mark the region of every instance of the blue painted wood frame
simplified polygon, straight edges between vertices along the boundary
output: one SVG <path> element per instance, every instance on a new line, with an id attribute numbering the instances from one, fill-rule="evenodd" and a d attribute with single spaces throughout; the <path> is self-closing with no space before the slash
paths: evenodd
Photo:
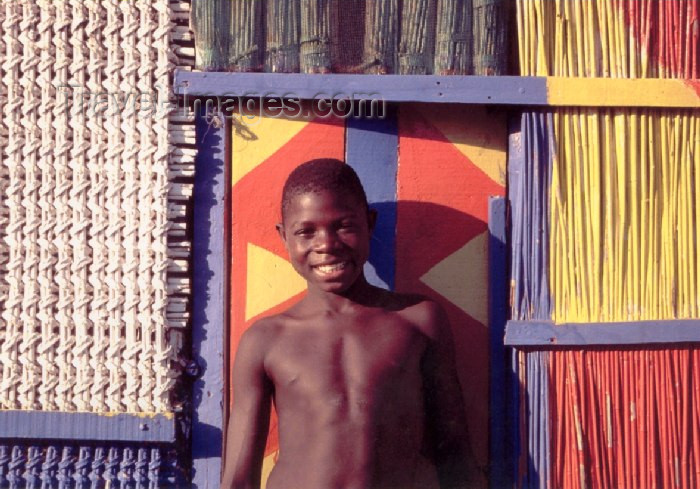
<path id="1" fill-rule="evenodd" d="M 489 202 L 489 217 L 488 224 L 489 232 L 488 253 L 489 275 L 489 288 L 490 379 L 489 432 L 490 488 L 497 489 L 510 486 L 509 453 L 513 452 L 506 430 L 508 379 L 506 373 L 508 360 L 503 341 L 508 313 L 508 290 L 507 271 L 508 255 L 506 241 L 507 200 L 503 197 L 490 197 Z"/>
<path id="2" fill-rule="evenodd" d="M 208 96 L 219 97 L 272 97 L 276 98 L 319 99 L 382 100 L 386 102 L 420 102 L 525 105 L 547 105 L 547 79 L 542 77 L 492 76 L 385 75 L 321 74 L 308 75 L 304 74 L 204 72 L 176 71 L 174 85 L 176 94 L 186 97 Z"/>
<path id="3" fill-rule="evenodd" d="M 506 328 L 505 345 L 517 347 L 550 347 L 554 346 L 641 345 L 691 343 L 700 342 L 700 319 L 690 320 L 670 320 L 594 323 L 568 323 L 556 324 L 551 321 L 509 321 Z"/>
<path id="4" fill-rule="evenodd" d="M 224 421 L 224 374 L 226 366 L 225 329 L 227 322 L 228 286 L 227 260 L 228 250 L 226 245 L 227 227 L 226 201 L 229 184 L 227 167 L 229 142 L 228 125 L 220 114 L 206 114 L 203 108 L 196 116 L 196 134 L 198 149 L 194 187 L 192 287 L 192 328 L 193 358 L 200 375 L 193 385 L 193 398 L 194 408 L 192 430 L 193 488 L 219 489 L 220 483 Z"/>
<path id="5" fill-rule="evenodd" d="M 365 273 L 369 282 L 375 285 L 393 290 L 395 281 L 395 250 L 397 207 L 398 130 L 396 109 L 387 106 L 387 112 L 381 117 L 348 118 L 346 124 L 346 162 L 352 166 L 362 181 L 370 206 L 378 211 L 378 219 L 373 234 L 369 261 L 365 266 Z"/>
<path id="6" fill-rule="evenodd" d="M 508 415 L 505 420 L 506 441 L 504 457 L 504 470 L 508 471 L 510 478 L 507 485 L 502 487 L 514 487 L 519 481 L 519 470 L 518 463 L 521 448 L 520 431 L 520 399 L 521 395 L 520 374 L 518 362 L 519 353 L 514 349 L 507 349 L 506 354 L 510 360 L 506 369 L 506 391 L 507 399 L 506 404 Z M 522 140 L 522 114 L 516 114 L 509 121 L 508 154 L 507 170 L 508 174 L 508 205 L 506 220 L 506 227 L 510 254 L 517 245 L 516 240 L 521 238 L 513 234 L 514 222 L 519 216 L 514 214 L 520 207 L 518 203 L 522 196 L 522 173 L 525 162 Z M 510 259 L 505 260 L 510 266 L 506 276 L 510 283 L 515 272 L 515 255 Z M 493 485 L 492 489 L 500 489 L 500 487 Z M 509 288 L 508 297 L 513 292 Z"/>
<path id="7" fill-rule="evenodd" d="M 169 443 L 175 442 L 175 414 L 147 413 L 134 414 L 124 413 L 51 412 L 46 411 L 6 410 L 0 412 L 0 443 L 9 440 L 48 440 L 138 442 Z"/>
<path id="8" fill-rule="evenodd" d="M 693 87 L 697 80 L 600 78 L 489 76 L 387 75 L 342 74 L 309 74 L 198 72 L 180 70 L 175 72 L 175 93 L 184 96 L 261 97 L 309 99 L 324 99 L 383 100 L 387 102 L 413 102 L 569 106 L 608 107 L 700 107 L 700 98 Z"/>

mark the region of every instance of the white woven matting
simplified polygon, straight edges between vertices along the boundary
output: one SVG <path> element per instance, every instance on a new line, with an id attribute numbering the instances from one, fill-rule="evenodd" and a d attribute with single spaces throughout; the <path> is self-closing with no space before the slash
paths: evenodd
<path id="1" fill-rule="evenodd" d="M 175 113 L 171 92 L 172 69 L 188 63 L 187 2 L 112 0 L 5 0 L 0 3 L 0 409 L 32 409 L 73 411 L 164 412 L 173 410 L 172 390 L 178 375 L 179 358 L 187 315 L 187 262 L 189 247 L 184 235 L 184 212 L 191 190 L 194 132 L 190 118 Z"/>

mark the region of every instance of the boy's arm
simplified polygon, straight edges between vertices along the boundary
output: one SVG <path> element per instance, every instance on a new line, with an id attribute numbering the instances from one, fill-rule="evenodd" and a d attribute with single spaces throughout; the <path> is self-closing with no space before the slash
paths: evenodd
<path id="1" fill-rule="evenodd" d="M 440 306 L 431 301 L 425 303 L 427 309 L 425 326 L 430 340 L 422 364 L 425 386 L 426 414 L 429 435 L 441 489 L 469 489 L 486 486 L 486 480 L 478 468 L 469 441 L 464 403 L 456 369 L 454 345 L 450 326 L 446 315 Z"/>
<path id="2" fill-rule="evenodd" d="M 264 369 L 263 359 L 265 342 L 260 330 L 253 327 L 242 335 L 236 355 L 232 374 L 233 394 L 233 406 L 229 420 L 226 441 L 224 469 L 222 484 L 222 489 L 259 489 L 260 485 L 263 456 L 269 427 L 270 410 L 272 387 Z"/>

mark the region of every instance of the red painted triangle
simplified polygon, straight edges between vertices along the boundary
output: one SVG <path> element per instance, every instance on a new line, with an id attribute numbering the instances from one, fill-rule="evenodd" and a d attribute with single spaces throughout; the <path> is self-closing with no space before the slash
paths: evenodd
<path id="1" fill-rule="evenodd" d="M 504 189 L 489 178 L 451 143 L 440 131 L 416 113 L 402 112 L 399 131 L 398 203 L 397 216 L 397 263 L 402 264 L 397 269 L 397 285 L 415 280 L 444 258 L 453 253 L 474 237 L 487 229 L 488 209 L 488 196 L 493 195 L 502 195 Z"/>

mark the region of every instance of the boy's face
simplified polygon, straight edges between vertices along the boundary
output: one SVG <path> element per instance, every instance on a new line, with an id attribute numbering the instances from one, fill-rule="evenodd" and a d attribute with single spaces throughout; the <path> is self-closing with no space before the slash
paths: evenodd
<path id="1" fill-rule="evenodd" d="M 376 215 L 373 211 L 367 212 L 365 205 L 356 197 L 350 194 L 323 191 L 303 193 L 293 198 L 286 209 L 283 223 L 277 226 L 295 270 L 306 279 L 309 287 L 315 287 L 328 292 L 341 293 L 347 290 L 363 273 L 363 266 L 369 256 L 370 238 Z"/>

